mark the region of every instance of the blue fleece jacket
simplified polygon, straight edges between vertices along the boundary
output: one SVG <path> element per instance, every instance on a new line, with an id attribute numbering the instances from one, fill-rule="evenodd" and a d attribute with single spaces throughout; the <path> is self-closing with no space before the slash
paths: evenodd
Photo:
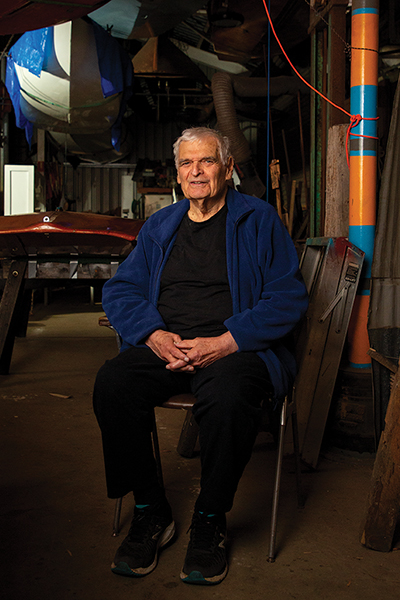
<path id="1" fill-rule="evenodd" d="M 273 207 L 264 201 L 229 189 L 227 195 L 226 246 L 228 275 L 233 305 L 233 315 L 224 322 L 237 344 L 240 351 L 255 351 L 267 365 L 277 398 L 284 395 L 294 378 L 296 370 L 295 360 L 283 341 L 305 313 L 308 303 L 306 290 L 299 271 L 297 254 L 290 237 Z M 157 329 L 167 329 L 157 309 L 161 274 L 174 243 L 177 230 L 183 217 L 189 209 L 190 202 L 185 199 L 154 213 L 142 227 L 135 248 L 119 267 L 115 276 L 105 283 L 103 290 L 103 307 L 112 325 L 123 339 L 122 351 L 131 346 L 142 346 L 147 336 Z"/>

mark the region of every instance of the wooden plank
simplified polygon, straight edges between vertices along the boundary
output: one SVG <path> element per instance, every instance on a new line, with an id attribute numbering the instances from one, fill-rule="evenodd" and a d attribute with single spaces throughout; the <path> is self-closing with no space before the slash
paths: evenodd
<path id="1" fill-rule="evenodd" d="M 370 348 L 367 352 L 368 355 L 376 361 L 380 363 L 380 364 L 384 366 L 393 373 L 397 373 L 397 367 L 393 362 L 393 361 L 387 358 L 373 348 Z"/>
<path id="2" fill-rule="evenodd" d="M 346 159 L 346 139 L 348 124 L 344 125 L 336 125 L 330 128 L 328 134 L 327 162 L 326 177 L 326 215 L 324 227 L 324 235 L 328 237 L 338 237 L 342 236 L 347 237 L 349 229 L 349 171 Z"/>
<path id="3" fill-rule="evenodd" d="M 365 521 L 361 538 L 361 543 L 367 547 L 375 550 L 387 552 L 391 550 L 394 532 L 400 512 L 400 368 L 395 375 L 385 420 L 385 428 L 381 435 L 380 441 L 374 465 Z"/>
<path id="4" fill-rule="evenodd" d="M 18 298 L 24 278 L 27 262 L 26 260 L 17 260 L 12 262 L 1 300 L 0 307 L 0 368 L 3 375 L 8 372 L 14 340 L 14 336 L 10 330 L 11 323 L 13 318 L 17 303 Z"/>
<path id="5" fill-rule="evenodd" d="M 310 205 L 309 200 L 308 188 L 307 179 L 307 173 L 305 153 L 304 140 L 302 119 L 301 106 L 301 94 L 299 89 L 297 94 L 298 102 L 299 129 L 300 133 L 300 142 L 302 162 L 303 176 L 303 187 L 304 191 L 305 201 L 306 210 L 309 212 Z M 300 206 L 301 208 L 301 201 Z"/>
<path id="6" fill-rule="evenodd" d="M 281 219 L 283 218 L 281 198 L 280 187 L 280 165 L 278 159 L 273 159 L 270 164 L 271 186 L 273 190 L 276 190 L 276 205 L 278 214 Z"/>
<path id="7" fill-rule="evenodd" d="M 295 207 L 295 202 L 296 190 L 297 182 L 296 180 L 292 180 L 292 184 L 290 200 L 289 213 L 289 222 L 288 231 L 290 236 L 292 236 L 293 230 L 293 226 Z"/>

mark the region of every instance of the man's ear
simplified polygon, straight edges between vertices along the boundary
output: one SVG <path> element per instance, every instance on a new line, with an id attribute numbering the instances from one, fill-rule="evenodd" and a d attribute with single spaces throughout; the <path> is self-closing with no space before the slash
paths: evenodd
<path id="1" fill-rule="evenodd" d="M 231 155 L 228 159 L 226 175 L 226 180 L 230 180 L 232 177 L 234 165 L 234 161 L 232 156 Z"/>

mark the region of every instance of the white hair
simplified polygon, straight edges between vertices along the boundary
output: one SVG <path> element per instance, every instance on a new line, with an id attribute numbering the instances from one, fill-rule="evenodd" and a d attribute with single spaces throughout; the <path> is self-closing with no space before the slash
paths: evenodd
<path id="1" fill-rule="evenodd" d="M 181 136 L 177 139 L 173 145 L 173 149 L 176 169 L 178 169 L 179 146 L 183 142 L 191 142 L 209 137 L 216 139 L 218 146 L 219 158 L 222 164 L 226 166 L 231 155 L 230 150 L 230 143 L 228 137 L 224 136 L 218 131 L 214 129 L 206 127 L 194 127 L 186 129 L 182 132 Z"/>

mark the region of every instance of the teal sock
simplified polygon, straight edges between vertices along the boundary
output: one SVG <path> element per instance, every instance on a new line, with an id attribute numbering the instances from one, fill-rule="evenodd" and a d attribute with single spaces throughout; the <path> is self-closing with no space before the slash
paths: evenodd
<path id="1" fill-rule="evenodd" d="M 149 504 L 136 504 L 135 506 L 140 509 L 142 509 L 146 508 L 150 506 Z"/>

